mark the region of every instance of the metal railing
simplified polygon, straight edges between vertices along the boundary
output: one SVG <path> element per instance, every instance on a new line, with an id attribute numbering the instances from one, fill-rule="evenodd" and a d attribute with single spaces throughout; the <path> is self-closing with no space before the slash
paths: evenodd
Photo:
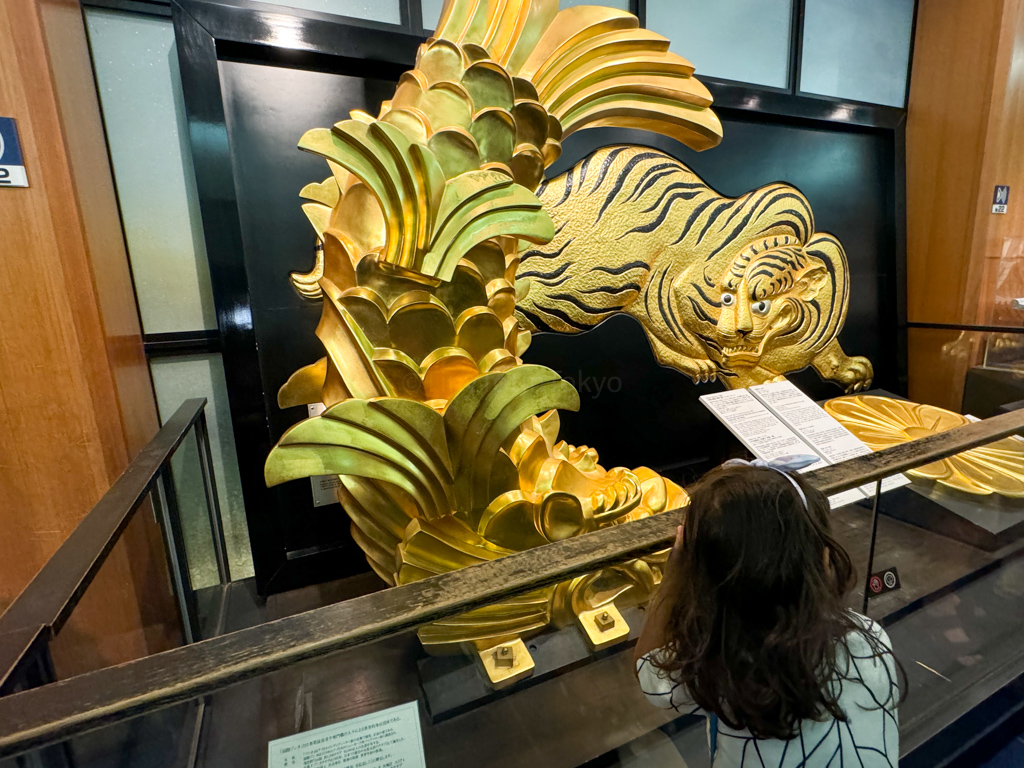
<path id="1" fill-rule="evenodd" d="M 213 547 L 220 582 L 225 585 L 229 580 L 224 534 L 221 520 L 205 413 L 206 398 L 198 398 L 185 401 L 79 524 L 0 618 L 0 697 L 55 681 L 48 645 L 65 624 L 136 512 L 153 496 L 165 546 L 174 595 L 180 613 L 183 638 L 187 644 L 201 639 L 195 595 L 191 582 L 171 464 L 171 460 L 190 432 L 195 436 L 206 504 L 214 540 Z"/>
<path id="2" fill-rule="evenodd" d="M 57 742 L 78 734 L 209 694 L 223 687 L 303 661 L 358 646 L 605 567 L 664 549 L 672 542 L 679 517 L 671 512 L 554 543 L 491 561 L 199 642 L 142 659 L 0 698 L 0 758 Z M 1015 411 L 809 473 L 805 478 L 828 496 L 917 467 L 1024 430 L 1024 411 Z M 136 493 L 125 498 L 141 499 L 143 483 L 139 482 Z"/>

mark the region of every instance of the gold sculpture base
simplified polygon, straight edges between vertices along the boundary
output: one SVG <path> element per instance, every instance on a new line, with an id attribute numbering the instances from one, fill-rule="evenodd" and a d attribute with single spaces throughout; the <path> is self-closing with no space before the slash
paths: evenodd
<path id="1" fill-rule="evenodd" d="M 535 664 L 523 640 L 517 637 L 516 639 L 481 651 L 477 654 L 477 659 L 492 688 L 496 690 L 502 689 L 531 676 L 535 668 Z"/>
<path id="2" fill-rule="evenodd" d="M 596 651 L 605 649 L 627 639 L 631 630 L 614 603 L 600 608 L 580 612 L 577 618 L 578 625 L 591 650 Z"/>

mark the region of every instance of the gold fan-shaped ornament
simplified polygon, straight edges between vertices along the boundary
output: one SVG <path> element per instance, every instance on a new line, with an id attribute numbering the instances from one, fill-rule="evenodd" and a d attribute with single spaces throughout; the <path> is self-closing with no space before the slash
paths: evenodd
<path id="1" fill-rule="evenodd" d="M 825 410 L 874 450 L 879 450 L 971 423 L 965 416 L 933 406 L 869 395 L 836 398 L 826 403 Z M 1024 498 L 1024 442 L 1014 437 L 1008 437 L 908 471 L 911 477 L 935 482 L 942 486 L 975 495 L 995 494 L 1011 498 Z"/>

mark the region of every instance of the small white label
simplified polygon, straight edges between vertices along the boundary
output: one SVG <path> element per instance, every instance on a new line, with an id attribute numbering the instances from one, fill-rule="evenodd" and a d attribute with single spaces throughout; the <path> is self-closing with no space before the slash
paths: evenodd
<path id="1" fill-rule="evenodd" d="M 339 502 L 335 489 L 341 485 L 340 478 L 336 475 L 323 475 L 310 477 L 314 507 L 319 507 Z M 326 409 L 323 403 L 307 404 L 309 418 L 321 415 Z"/>
<path id="2" fill-rule="evenodd" d="M 0 165 L 0 186 L 13 187 L 29 187 L 25 166 Z"/>
<path id="3" fill-rule="evenodd" d="M 0 188 L 7 187 L 29 187 L 16 121 L 11 117 L 0 117 Z"/>
<path id="4" fill-rule="evenodd" d="M 268 768 L 426 768 L 417 702 L 413 701 L 395 707 L 269 742 Z"/>

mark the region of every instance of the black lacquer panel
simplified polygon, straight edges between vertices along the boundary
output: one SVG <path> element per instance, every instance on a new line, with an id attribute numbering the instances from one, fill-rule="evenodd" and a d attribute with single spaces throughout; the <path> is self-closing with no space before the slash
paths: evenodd
<path id="1" fill-rule="evenodd" d="M 296 143 L 310 127 L 330 126 L 356 108 L 376 113 L 382 100 L 393 94 L 396 82 L 341 74 L 280 67 L 260 63 L 221 60 L 219 70 L 243 242 L 244 268 L 248 280 L 262 391 L 271 444 L 277 441 L 286 429 L 307 415 L 305 407 L 279 409 L 275 394 L 295 370 L 322 357 L 325 351 L 315 335 L 321 304 L 303 299 L 290 285 L 289 273 L 310 271 L 314 261 L 315 232 L 302 210 L 298 192 L 305 185 L 331 175 L 324 158 L 297 150 Z M 362 553 L 350 538 L 348 520 L 339 506 L 313 507 L 309 482 L 295 481 L 270 490 L 272 514 L 278 514 L 284 548 L 291 555 L 330 551 L 341 573 L 366 569 Z"/>

